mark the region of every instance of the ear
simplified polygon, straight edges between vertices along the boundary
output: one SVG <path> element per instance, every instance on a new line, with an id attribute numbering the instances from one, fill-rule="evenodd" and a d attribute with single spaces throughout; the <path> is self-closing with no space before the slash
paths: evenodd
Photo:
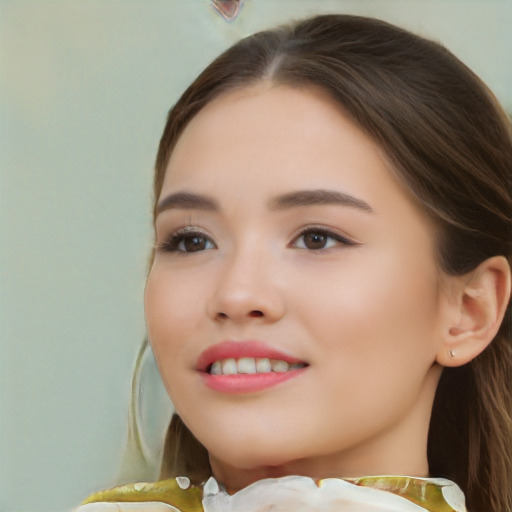
<path id="1" fill-rule="evenodd" d="M 511 270 L 507 260 L 502 256 L 495 256 L 484 261 L 476 268 L 468 274 L 455 278 L 455 285 L 451 290 L 442 343 L 437 355 L 436 361 L 441 365 L 451 367 L 460 366 L 469 362 L 479 355 L 491 342 L 497 333 L 506 312 L 511 292 Z"/>

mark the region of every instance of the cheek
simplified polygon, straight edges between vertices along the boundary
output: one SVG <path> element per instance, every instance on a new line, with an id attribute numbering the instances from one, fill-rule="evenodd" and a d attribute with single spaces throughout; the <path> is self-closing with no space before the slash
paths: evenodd
<path id="1" fill-rule="evenodd" d="M 362 429 L 361 425 L 374 425 L 377 420 L 383 424 L 394 421 L 397 417 L 414 404 L 420 394 L 435 359 L 436 288 L 426 279 L 406 282 L 402 279 L 396 280 L 390 272 L 354 272 L 344 277 L 344 285 L 329 289 L 329 293 L 319 294 L 309 300 L 310 312 L 302 311 L 303 326 L 317 342 L 315 353 L 318 371 L 314 375 L 317 385 L 314 389 L 323 397 L 327 413 L 332 415 L 332 423 L 344 425 L 346 431 Z M 312 394 L 309 398 L 313 404 L 316 396 Z"/>
<path id="2" fill-rule="evenodd" d="M 198 301 L 197 294 L 193 286 L 184 286 L 176 276 L 171 279 L 168 273 L 155 266 L 151 271 L 147 281 L 145 292 L 145 311 L 146 323 L 149 337 L 163 380 L 166 381 L 169 375 L 173 375 L 174 371 L 173 367 L 178 360 L 183 360 L 190 337 L 190 327 L 194 325 L 193 318 L 197 316 Z"/>
<path id="3" fill-rule="evenodd" d="M 436 328 L 439 310 L 435 268 L 427 263 L 419 265 L 411 259 L 407 260 L 382 253 L 378 265 L 367 264 L 363 255 L 358 255 L 358 262 L 347 266 L 351 271 L 327 269 L 325 275 L 316 275 L 314 281 L 304 288 L 310 290 L 307 296 L 295 295 L 295 304 L 311 337 L 319 340 L 318 351 L 321 356 L 332 354 L 341 366 L 351 366 L 345 370 L 351 372 L 359 367 L 363 375 L 368 368 L 368 374 L 375 375 L 388 369 L 390 376 L 397 368 L 406 369 L 416 363 L 424 368 L 429 367 L 435 358 L 436 348 Z"/>
<path id="4" fill-rule="evenodd" d="M 186 392 L 191 375 L 195 360 L 190 354 L 190 341 L 193 337 L 191 327 L 197 324 L 197 289 L 194 294 L 194 287 L 180 281 L 179 273 L 169 272 L 156 265 L 152 269 L 148 278 L 145 291 L 145 312 L 147 329 L 149 338 L 162 381 L 175 408 L 182 416 L 187 416 L 187 411 L 194 402 Z"/>

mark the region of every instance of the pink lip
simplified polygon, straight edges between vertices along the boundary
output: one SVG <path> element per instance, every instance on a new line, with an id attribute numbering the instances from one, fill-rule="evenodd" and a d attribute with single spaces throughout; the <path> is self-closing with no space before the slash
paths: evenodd
<path id="1" fill-rule="evenodd" d="M 304 363 L 306 362 L 271 347 L 262 341 L 225 341 L 204 350 L 198 359 L 196 368 L 200 371 L 205 384 L 211 389 L 225 393 L 233 394 L 257 392 L 293 378 L 302 374 L 308 368 L 293 369 L 283 373 L 277 372 L 229 375 L 211 375 L 206 370 L 216 361 L 229 358 L 238 359 L 245 357 L 276 359 L 285 361 L 289 363 Z"/>

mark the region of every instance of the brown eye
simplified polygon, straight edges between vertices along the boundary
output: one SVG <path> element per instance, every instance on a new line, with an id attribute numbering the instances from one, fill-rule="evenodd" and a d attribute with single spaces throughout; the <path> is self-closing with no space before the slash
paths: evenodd
<path id="1" fill-rule="evenodd" d="M 185 254 L 190 253 L 199 252 L 216 248 L 214 242 L 208 237 L 199 232 L 185 232 L 179 231 L 172 235 L 165 241 L 157 245 L 157 250 L 162 252 L 177 253 L 181 253 Z"/>
<path id="2" fill-rule="evenodd" d="M 195 252 L 205 250 L 207 247 L 208 241 L 205 237 L 194 235 L 189 236 L 185 236 L 181 242 L 178 246 L 178 250 L 182 250 L 186 252 Z M 183 249 L 180 249 L 182 245 Z"/>
<path id="3" fill-rule="evenodd" d="M 338 246 L 352 246 L 357 244 L 350 239 L 327 230 L 319 228 L 311 228 L 304 231 L 293 241 L 291 245 L 296 248 L 317 251 L 332 248 Z"/>
<path id="4" fill-rule="evenodd" d="M 321 233 L 310 232 L 304 235 L 303 238 L 304 242 L 304 246 L 309 249 L 316 250 L 321 249 L 325 247 L 328 241 L 329 237 Z"/>

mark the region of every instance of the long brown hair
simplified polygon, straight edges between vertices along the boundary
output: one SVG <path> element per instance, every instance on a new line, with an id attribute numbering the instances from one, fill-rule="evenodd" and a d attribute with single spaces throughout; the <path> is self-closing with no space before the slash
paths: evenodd
<path id="1" fill-rule="evenodd" d="M 193 116 L 221 93 L 263 81 L 297 87 L 320 86 L 340 103 L 352 120 L 381 146 L 392 163 L 396 174 L 412 197 L 433 220 L 437 228 L 438 265 L 451 275 L 464 275 L 490 256 L 503 255 L 512 263 L 512 130 L 510 121 L 492 94 L 479 78 L 445 48 L 440 45 L 378 20 L 344 15 L 323 15 L 273 30 L 258 33 L 242 40 L 220 56 L 193 82 L 170 112 L 157 155 L 154 188 L 155 200 L 159 197 L 169 157 L 182 131 Z M 451 478 L 465 490 L 469 510 L 473 512 L 503 512 L 512 510 L 512 353 L 511 312 L 509 308 L 497 336 L 481 355 L 461 368 L 445 368 L 437 391 L 430 425 L 428 451 L 430 475 Z M 162 477 L 185 474 L 196 480 L 204 480 L 210 473 L 206 451 L 175 414 L 167 434 L 162 465 Z"/>

